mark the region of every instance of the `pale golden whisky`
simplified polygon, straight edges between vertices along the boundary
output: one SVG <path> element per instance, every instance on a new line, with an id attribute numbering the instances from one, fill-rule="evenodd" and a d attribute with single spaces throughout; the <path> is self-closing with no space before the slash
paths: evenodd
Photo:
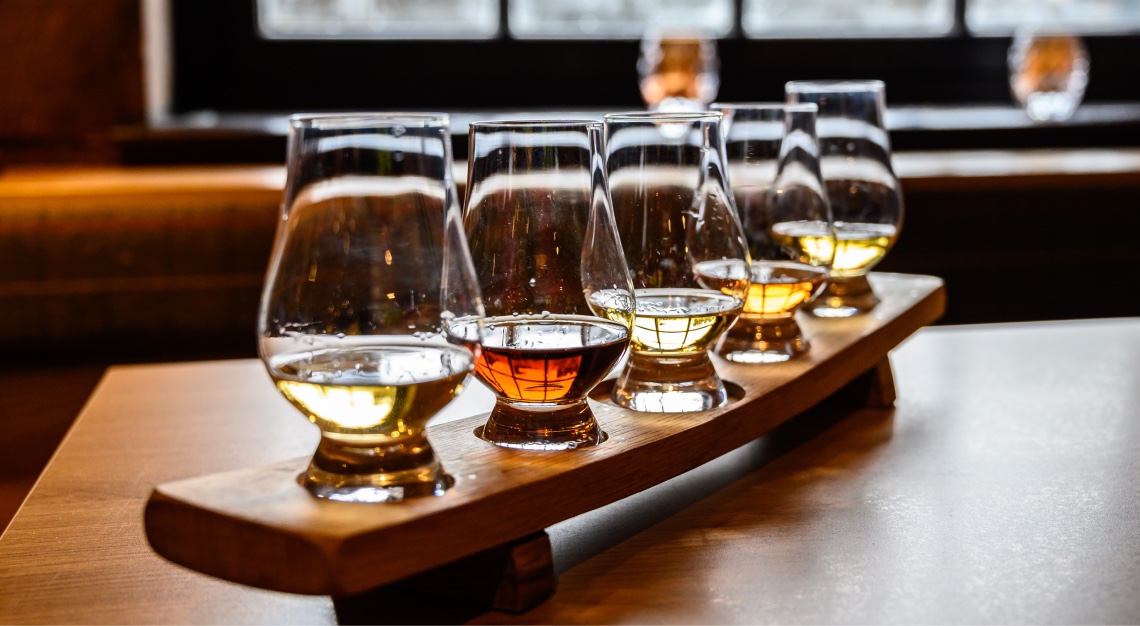
<path id="1" fill-rule="evenodd" d="M 284 396 L 323 430 L 323 436 L 345 442 L 373 442 L 380 439 L 398 440 L 421 435 L 427 421 L 461 392 L 464 379 L 472 369 L 474 359 L 470 352 L 460 347 L 402 346 L 374 346 L 319 350 L 275 357 L 269 360 L 270 375 Z"/>
<path id="2" fill-rule="evenodd" d="M 755 261 L 752 265 L 752 279 L 743 310 L 743 316 L 774 317 L 784 317 L 790 315 L 815 294 L 827 279 L 828 275 L 827 269 L 793 262 Z"/>
<path id="3" fill-rule="evenodd" d="M 882 224 L 835 222 L 833 234 L 824 222 L 810 221 L 776 223 L 772 228 L 773 236 L 783 244 L 802 250 L 813 264 L 826 265 L 831 259 L 831 277 L 848 277 L 864 275 L 882 259 L 895 241 L 897 230 L 894 225 Z"/>
<path id="4" fill-rule="evenodd" d="M 635 291 L 636 311 L 630 345 L 634 352 L 663 355 L 699 353 L 704 351 L 726 330 L 733 324 L 743 308 L 743 302 L 739 299 L 710 289 L 640 289 Z"/>

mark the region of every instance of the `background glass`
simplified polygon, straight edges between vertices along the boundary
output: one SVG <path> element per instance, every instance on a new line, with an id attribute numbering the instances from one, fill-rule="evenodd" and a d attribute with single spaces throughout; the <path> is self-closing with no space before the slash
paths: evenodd
<path id="1" fill-rule="evenodd" d="M 697 33 L 690 31 L 686 33 L 679 32 L 654 34 L 645 37 L 642 41 L 638 67 L 641 94 L 650 110 L 672 111 L 703 111 L 716 96 L 719 85 L 719 65 L 715 42 Z"/>
<path id="2" fill-rule="evenodd" d="M 627 350 L 633 315 L 633 289 L 613 220 L 604 172 L 601 123 L 582 121 L 475 122 L 470 128 L 470 160 L 464 221 L 488 315 L 475 375 L 496 393 L 497 403 L 479 436 L 504 447 L 553 450 L 596 445 L 604 438 L 585 397 L 604 377 Z M 454 331 L 457 338 L 475 348 L 479 337 L 463 334 L 461 325 Z"/>
<path id="3" fill-rule="evenodd" d="M 1086 49 L 1080 38 L 1072 35 L 1039 33 L 1025 29 L 1016 34 L 1008 55 L 1011 90 L 1016 101 L 1024 107 L 1029 117 L 1037 121 L 1063 121 L 1072 116 L 1083 97 L 1088 83 L 1089 57 Z"/>
<path id="4" fill-rule="evenodd" d="M 836 242 L 828 285 L 822 295 L 807 306 L 813 314 L 823 317 L 845 317 L 868 311 L 878 302 L 865 276 L 887 253 L 897 238 L 903 220 L 903 206 L 900 184 L 892 169 L 889 138 L 884 126 L 885 87 L 881 80 L 861 81 L 793 81 L 786 84 L 788 103 L 812 102 L 819 107 L 816 128 L 822 157 L 820 164 L 832 212 Z M 788 235 L 803 239 L 806 250 L 817 233 L 807 231 Z"/>
<path id="5" fill-rule="evenodd" d="M 625 255 L 636 289 L 637 308 L 629 359 L 613 392 L 613 401 L 622 407 L 655 412 L 698 411 L 724 405 L 728 396 L 707 352 L 741 312 L 749 283 L 748 253 L 725 172 L 720 112 L 699 113 L 635 113 L 606 115 L 607 167 L 615 215 Z"/>
<path id="6" fill-rule="evenodd" d="M 425 436 L 426 421 L 459 394 L 476 357 L 467 349 L 449 344 L 443 332 L 452 319 L 479 320 L 483 310 L 459 221 L 446 116 L 429 114 L 364 114 L 356 115 L 294 116 L 290 121 L 288 177 L 279 228 L 264 289 L 259 320 L 259 353 L 280 392 L 322 430 L 321 442 L 301 483 L 318 497 L 348 501 L 396 501 L 413 496 L 441 494 L 451 483 Z M 479 336 L 478 323 L 468 332 Z"/>
<path id="7" fill-rule="evenodd" d="M 717 353 L 734 362 L 760 363 L 785 361 L 805 351 L 809 345 L 794 317 L 794 312 L 821 290 L 827 279 L 835 243 L 830 210 L 819 167 L 819 147 L 815 134 L 816 104 L 785 105 L 781 104 L 714 104 L 712 108 L 725 114 L 727 156 L 729 177 L 751 254 L 751 282 L 742 315 L 717 344 Z M 815 238 L 795 237 L 788 234 L 809 231 L 817 233 Z"/>

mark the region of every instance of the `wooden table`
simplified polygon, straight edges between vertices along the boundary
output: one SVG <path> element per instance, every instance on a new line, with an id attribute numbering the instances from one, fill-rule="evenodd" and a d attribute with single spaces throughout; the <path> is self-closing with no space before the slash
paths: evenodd
<path id="1" fill-rule="evenodd" d="M 1140 319 L 925 329 L 892 354 L 900 397 L 894 411 L 862 410 L 841 418 L 826 410 L 808 412 L 760 440 L 661 486 L 551 528 L 560 588 L 552 600 L 523 616 L 479 612 L 433 600 L 380 594 L 365 606 L 372 618 L 342 612 L 341 620 L 390 618 L 395 622 L 713 623 L 728 622 L 1126 622 L 1140 619 Z M 338 619 L 329 599 L 265 592 L 218 581 L 167 563 L 149 551 L 142 533 L 141 509 L 153 483 L 264 463 L 310 452 L 318 435 L 276 393 L 256 361 L 116 367 L 109 371 L 29 498 L 0 540 L 0 622 L 330 623 Z M 452 416 L 480 408 L 488 396 L 476 394 Z M 410 612 L 400 605 L 427 607 Z"/>

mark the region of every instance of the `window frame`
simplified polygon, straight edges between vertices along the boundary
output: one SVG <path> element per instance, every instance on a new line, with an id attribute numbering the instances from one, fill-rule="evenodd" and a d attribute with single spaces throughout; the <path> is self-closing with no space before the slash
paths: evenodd
<path id="1" fill-rule="evenodd" d="M 392 109 L 509 110 L 641 106 L 636 67 L 638 41 L 591 39 L 514 39 L 507 35 L 507 0 L 500 0 L 500 33 L 494 40 L 287 40 L 262 38 L 257 27 L 254 0 L 171 0 L 174 58 L 173 113 L 209 110 L 224 112 L 284 112 L 306 110 Z M 955 0 L 955 27 L 944 36 L 841 39 L 749 39 L 740 31 L 742 0 L 734 0 L 735 26 L 731 34 L 718 41 L 722 85 L 717 99 L 728 101 L 781 100 L 786 80 L 810 78 L 878 78 L 887 82 L 889 103 L 952 105 L 1010 103 L 1006 59 L 1010 36 L 972 36 L 964 28 L 965 0 Z M 1091 62 L 1091 76 L 1085 102 L 1140 102 L 1140 60 L 1140 35 L 1086 36 Z"/>

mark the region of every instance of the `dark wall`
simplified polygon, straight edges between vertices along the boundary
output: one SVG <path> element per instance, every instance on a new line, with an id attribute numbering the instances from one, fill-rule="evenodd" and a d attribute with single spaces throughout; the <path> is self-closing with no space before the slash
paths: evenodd
<path id="1" fill-rule="evenodd" d="M 116 124 L 140 123 L 144 116 L 139 0 L 4 0 L 0 7 L 0 165 L 16 162 L 105 161 L 115 158 L 108 131 Z"/>
<path id="2" fill-rule="evenodd" d="M 636 68 L 639 45 L 637 41 L 520 41 L 504 37 L 487 41 L 277 41 L 261 39 L 256 32 L 253 3 L 242 0 L 174 0 L 176 110 L 212 109 L 223 111 L 293 111 L 309 109 L 420 108 L 451 110 L 641 106 Z M 751 40 L 736 36 L 717 42 L 722 65 L 720 98 L 727 101 L 782 100 L 784 83 L 790 79 L 875 78 L 887 81 L 891 104 L 1011 103 L 1006 65 L 1009 37 L 983 38 L 955 35 L 924 39 Z M 1092 61 L 1092 77 L 1086 101 L 1132 101 L 1140 99 L 1140 36 L 1090 37 L 1086 42 Z"/>
<path id="3" fill-rule="evenodd" d="M 1102 181 L 1091 177 L 1059 177 L 1010 186 L 997 179 L 988 184 L 975 181 L 968 185 L 904 187 L 908 212 L 898 243 L 878 270 L 937 275 L 947 281 L 948 307 L 941 324 L 959 324 L 1130 316 L 1140 315 L 1140 301 L 1129 279 L 1140 273 L 1140 255 L 1131 233 L 1140 230 L 1140 177 L 1134 176 Z"/>

